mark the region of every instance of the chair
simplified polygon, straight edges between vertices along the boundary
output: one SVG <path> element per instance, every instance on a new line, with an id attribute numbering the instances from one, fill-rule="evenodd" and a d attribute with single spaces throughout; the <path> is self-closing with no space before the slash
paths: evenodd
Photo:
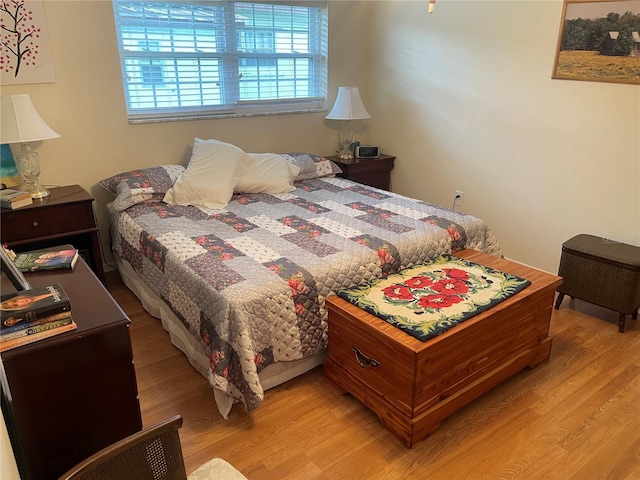
<path id="1" fill-rule="evenodd" d="M 200 467 L 187 478 L 178 430 L 184 424 L 181 415 L 177 415 L 158 423 L 145 428 L 101 450 L 66 472 L 59 480 L 211 480 L 215 479 L 234 480 L 247 480 L 239 471 L 222 459 L 215 458 Z"/>

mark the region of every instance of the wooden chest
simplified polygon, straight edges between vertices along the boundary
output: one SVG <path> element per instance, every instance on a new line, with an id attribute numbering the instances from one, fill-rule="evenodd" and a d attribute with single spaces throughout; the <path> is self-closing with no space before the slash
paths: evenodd
<path id="1" fill-rule="evenodd" d="M 427 341 L 422 342 L 337 296 L 329 297 L 326 301 L 329 313 L 328 353 L 324 363 L 325 379 L 342 393 L 350 393 L 374 411 L 385 426 L 409 448 L 435 431 L 443 419 L 502 381 L 527 366 L 534 368 L 549 358 L 552 341 L 548 334 L 555 289 L 562 282 L 559 277 L 483 253 L 468 250 L 455 254 L 462 258 L 528 279 L 532 282 L 527 288 L 490 309 Z"/>

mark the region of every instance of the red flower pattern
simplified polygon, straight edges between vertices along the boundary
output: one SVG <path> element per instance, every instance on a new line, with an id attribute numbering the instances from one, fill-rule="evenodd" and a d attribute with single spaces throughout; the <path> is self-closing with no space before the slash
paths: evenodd
<path id="1" fill-rule="evenodd" d="M 433 284 L 432 280 L 430 278 L 423 276 L 415 276 L 405 281 L 405 284 L 409 286 L 410 288 L 415 289 L 427 288 Z"/>
<path id="2" fill-rule="evenodd" d="M 301 281 L 296 278 L 290 278 L 288 282 L 290 289 L 291 287 L 292 295 L 295 296 L 305 292 L 306 290 L 306 285 Z"/>
<path id="3" fill-rule="evenodd" d="M 467 272 L 463 270 L 455 268 L 446 268 L 442 270 L 445 272 L 448 277 L 452 278 L 465 280 L 469 279 L 469 276 Z"/>
<path id="4" fill-rule="evenodd" d="M 383 266 L 393 261 L 393 258 L 386 249 L 378 249 L 377 252 L 378 258 L 379 256 L 380 261 Z"/>
<path id="5" fill-rule="evenodd" d="M 466 282 L 462 280 L 451 278 L 445 278 L 435 283 L 431 288 L 435 291 L 441 294 L 450 295 L 460 295 L 464 294 L 468 292 L 469 288 Z"/>
<path id="6" fill-rule="evenodd" d="M 410 288 L 403 284 L 396 284 L 385 288 L 382 291 L 384 295 L 390 298 L 400 300 L 413 300 L 413 293 Z"/>
<path id="7" fill-rule="evenodd" d="M 464 299 L 462 297 L 454 295 L 433 294 L 422 297 L 418 301 L 418 305 L 424 308 L 439 309 L 445 308 L 460 302 Z"/>
<path id="8" fill-rule="evenodd" d="M 281 266 L 276 264 L 273 264 L 268 266 L 268 269 L 274 272 L 275 273 L 279 274 L 279 273 L 281 270 Z"/>

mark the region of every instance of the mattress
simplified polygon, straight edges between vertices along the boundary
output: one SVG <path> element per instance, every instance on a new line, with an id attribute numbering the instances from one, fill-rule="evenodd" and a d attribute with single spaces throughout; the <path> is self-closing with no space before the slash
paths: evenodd
<path id="1" fill-rule="evenodd" d="M 173 342 L 186 353 L 192 364 L 212 385 L 220 413 L 225 417 L 234 401 L 241 401 L 250 412 L 262 403 L 266 389 L 320 364 L 327 345 L 327 312 L 324 300 L 341 289 L 351 288 L 445 254 L 469 248 L 501 256 L 501 250 L 490 228 L 478 218 L 400 195 L 330 176 L 296 182 L 294 192 L 279 194 L 237 194 L 223 210 L 171 205 L 161 202 L 143 202 L 121 211 L 109 207 L 112 247 L 125 282 L 141 299 L 150 312 L 161 319 Z"/>

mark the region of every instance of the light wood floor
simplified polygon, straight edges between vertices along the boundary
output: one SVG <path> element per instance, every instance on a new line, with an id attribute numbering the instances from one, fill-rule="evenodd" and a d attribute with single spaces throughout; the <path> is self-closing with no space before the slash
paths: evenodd
<path id="1" fill-rule="evenodd" d="M 435 434 L 408 450 L 380 425 L 376 416 L 351 396 L 340 396 L 323 380 L 321 367 L 267 392 L 262 406 L 249 415 L 241 405 L 235 405 L 227 422 L 218 415 L 208 383 L 189 364 L 184 355 L 172 346 L 159 321 L 147 314 L 113 271 L 108 274 L 109 290 L 132 320 L 131 332 L 143 420 L 145 426 L 178 413 L 185 417 L 181 437 L 188 472 L 213 457 L 225 458 L 251 480 L 412 479 L 574 479 L 640 479 L 640 321 L 627 320 L 627 332 L 617 333 L 617 314 L 577 300 L 565 299 L 561 308 L 553 313 L 551 328 L 553 343 L 551 361 L 533 370 L 524 370 L 447 419 Z"/>

